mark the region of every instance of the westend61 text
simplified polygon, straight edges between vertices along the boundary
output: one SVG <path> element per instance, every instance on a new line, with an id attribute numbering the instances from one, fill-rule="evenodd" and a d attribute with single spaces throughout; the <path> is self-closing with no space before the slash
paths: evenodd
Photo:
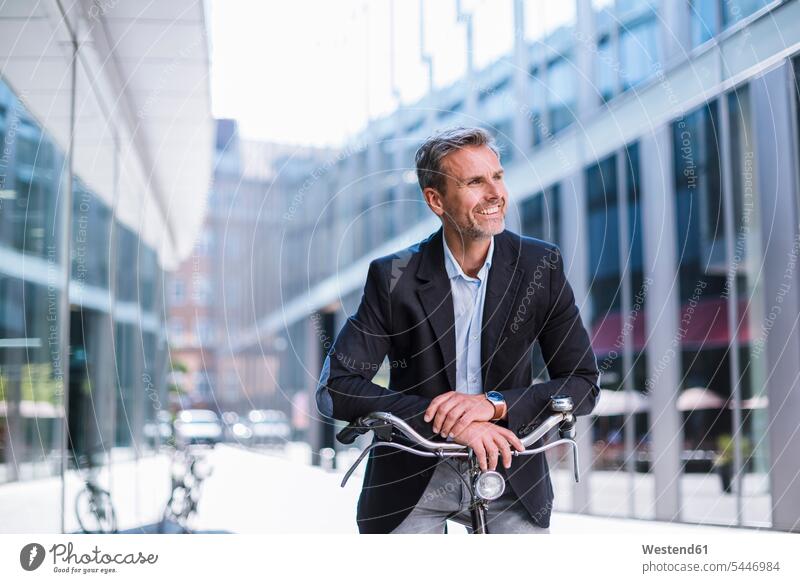
<path id="1" fill-rule="evenodd" d="M 708 545 L 694 544 L 696 545 L 680 546 L 674 546 L 670 545 L 664 546 L 646 545 L 642 545 L 643 554 L 708 554 Z"/>

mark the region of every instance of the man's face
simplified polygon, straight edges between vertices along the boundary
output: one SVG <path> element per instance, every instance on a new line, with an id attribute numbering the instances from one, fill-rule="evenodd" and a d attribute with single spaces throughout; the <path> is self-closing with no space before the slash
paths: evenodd
<path id="1" fill-rule="evenodd" d="M 430 188 L 425 189 L 425 197 L 432 210 L 445 221 L 447 227 L 454 228 L 466 239 L 482 239 L 501 233 L 505 227 L 504 219 L 506 211 L 508 194 L 503 179 L 503 169 L 495 153 L 487 146 L 469 146 L 446 155 L 440 167 L 445 175 L 443 192 Z"/>

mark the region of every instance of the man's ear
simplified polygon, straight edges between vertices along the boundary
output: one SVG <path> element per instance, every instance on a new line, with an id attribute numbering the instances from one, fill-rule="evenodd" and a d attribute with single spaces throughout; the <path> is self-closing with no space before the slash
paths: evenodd
<path id="1" fill-rule="evenodd" d="M 441 217 L 446 213 L 441 202 L 441 194 L 436 188 L 428 187 L 423 190 L 423 195 L 429 207 L 437 216 Z"/>

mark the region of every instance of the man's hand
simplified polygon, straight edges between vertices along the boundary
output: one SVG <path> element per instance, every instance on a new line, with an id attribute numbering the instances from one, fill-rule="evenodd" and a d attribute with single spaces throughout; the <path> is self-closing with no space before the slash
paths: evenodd
<path id="1" fill-rule="evenodd" d="M 455 436 L 454 441 L 462 445 L 470 446 L 475 453 L 479 465 L 482 471 L 495 470 L 497 466 L 498 457 L 502 456 L 503 464 L 506 469 L 510 468 L 512 457 L 511 446 L 521 452 L 524 448 L 520 440 L 512 431 L 489 422 L 479 421 L 470 424 L 466 429 Z"/>
<path id="2" fill-rule="evenodd" d="M 451 390 L 434 398 L 426 410 L 424 418 L 425 422 L 433 421 L 433 431 L 444 437 L 453 437 L 459 434 L 471 423 L 475 421 L 489 421 L 494 417 L 495 411 L 494 406 L 483 394 L 477 395 L 469 395 Z"/>

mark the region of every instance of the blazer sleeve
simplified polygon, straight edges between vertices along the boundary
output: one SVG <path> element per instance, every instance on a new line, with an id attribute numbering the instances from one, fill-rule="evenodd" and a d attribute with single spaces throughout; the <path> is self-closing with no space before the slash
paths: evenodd
<path id="1" fill-rule="evenodd" d="M 371 382 L 389 352 L 391 341 L 391 316 L 388 275 L 384 274 L 379 261 L 373 261 L 370 265 L 361 301 L 356 313 L 348 318 L 326 357 L 317 387 L 316 398 L 318 408 L 321 413 L 330 417 L 350 422 L 361 416 L 378 411 L 391 413 L 403 419 L 424 437 L 429 438 L 434 436 L 431 424 L 424 421 L 424 413 L 430 403 L 429 399 L 423 397 L 390 390 Z"/>
<path id="2" fill-rule="evenodd" d="M 574 415 L 588 415 L 593 409 L 600 394 L 599 381 L 599 372 L 588 334 L 582 323 L 571 286 L 566 279 L 561 251 L 556 246 L 550 281 L 550 305 L 541 331 L 538 337 L 543 357 L 551 380 L 520 388 L 503 391 L 508 407 L 508 427 L 517 434 L 535 420 L 548 413 L 550 396 L 565 395 L 571 396 L 574 404 Z"/>

